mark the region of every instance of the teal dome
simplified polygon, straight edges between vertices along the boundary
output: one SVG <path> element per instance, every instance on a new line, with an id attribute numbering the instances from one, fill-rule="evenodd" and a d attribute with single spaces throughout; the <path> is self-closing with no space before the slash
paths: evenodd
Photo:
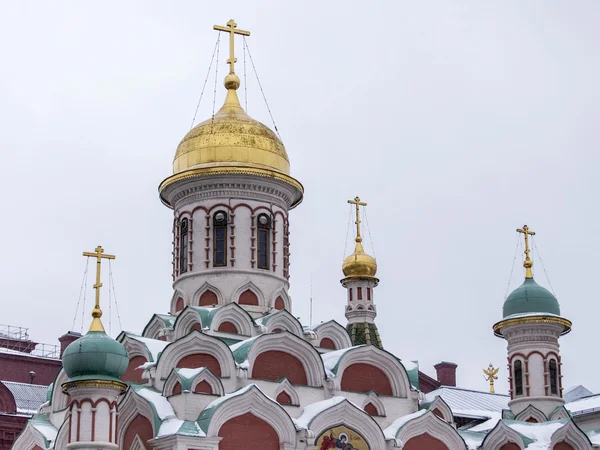
<path id="1" fill-rule="evenodd" d="M 129 361 L 128 354 L 123 345 L 108 336 L 105 332 L 99 331 L 89 331 L 85 336 L 71 343 L 65 350 L 63 356 L 63 366 L 70 380 L 101 379 L 119 379 L 127 369 Z"/>
<path id="2" fill-rule="evenodd" d="M 517 314 L 537 313 L 544 314 L 551 314 L 560 316 L 560 309 L 559 304 L 555 296 L 549 291 L 535 282 L 533 278 L 526 278 L 523 284 L 512 292 L 506 299 L 503 306 L 503 318 Z"/>

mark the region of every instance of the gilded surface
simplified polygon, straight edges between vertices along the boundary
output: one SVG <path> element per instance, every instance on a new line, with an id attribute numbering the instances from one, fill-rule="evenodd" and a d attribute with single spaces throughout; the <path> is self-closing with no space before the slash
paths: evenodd
<path id="1" fill-rule="evenodd" d="M 364 252 L 362 244 L 360 210 L 360 206 L 367 206 L 367 203 L 361 202 L 359 197 L 355 197 L 355 200 L 348 200 L 348 203 L 355 205 L 356 209 L 355 213 L 356 217 L 355 221 L 356 229 L 355 248 L 354 252 L 345 259 L 342 265 L 342 270 L 346 278 L 372 278 L 376 274 L 377 268 L 377 264 L 374 258 Z"/>
<path id="2" fill-rule="evenodd" d="M 566 319 L 560 317 L 546 316 L 539 315 L 541 316 L 534 316 L 520 317 L 504 320 L 497 323 L 492 327 L 496 335 L 502 336 L 501 329 L 508 326 L 515 325 L 537 323 L 553 323 L 564 326 L 564 331 L 560 334 L 566 334 L 571 330 L 572 322 Z"/>
<path id="3" fill-rule="evenodd" d="M 347 450 L 370 450 L 369 446 L 363 438 L 356 432 L 344 426 L 338 426 L 324 432 L 317 441 L 316 446 L 318 450 L 338 449 Z"/>
<path id="4" fill-rule="evenodd" d="M 80 380 L 76 381 L 70 381 L 62 384 L 62 388 L 63 392 L 67 393 L 69 389 L 76 387 L 83 387 L 106 388 L 110 388 L 117 389 L 123 391 L 127 390 L 127 384 L 116 380 Z"/>
<path id="5" fill-rule="evenodd" d="M 115 259 L 115 255 L 110 255 L 104 254 L 104 249 L 99 245 L 95 250 L 95 252 L 83 252 L 83 256 L 90 257 L 94 257 L 97 259 L 96 278 L 96 282 L 93 287 L 95 290 L 95 305 L 92 314 L 93 319 L 89 331 L 96 331 L 103 332 L 105 331 L 100 319 L 102 315 L 102 312 L 100 308 L 100 288 L 102 287 L 101 278 L 101 263 L 102 259 Z"/>

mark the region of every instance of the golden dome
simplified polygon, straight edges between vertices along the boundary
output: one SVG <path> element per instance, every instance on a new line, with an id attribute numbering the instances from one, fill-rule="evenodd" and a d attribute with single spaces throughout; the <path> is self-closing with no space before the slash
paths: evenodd
<path id="1" fill-rule="evenodd" d="M 192 169 L 235 167 L 244 168 L 265 169 L 287 175 L 290 173 L 289 160 L 284 145 L 274 132 L 263 124 L 249 117 L 240 105 L 236 91 L 240 83 L 238 76 L 230 73 L 225 79 L 227 94 L 224 105 L 213 117 L 201 123 L 188 132 L 179 145 L 176 152 L 173 165 L 173 173 L 177 174 Z"/>
<path id="2" fill-rule="evenodd" d="M 345 277 L 350 278 L 358 277 L 359 278 L 374 278 L 377 271 L 377 264 L 375 259 L 369 255 L 365 253 L 362 244 L 362 237 L 356 237 L 356 244 L 354 252 L 345 259 L 342 265 L 342 270 Z"/>

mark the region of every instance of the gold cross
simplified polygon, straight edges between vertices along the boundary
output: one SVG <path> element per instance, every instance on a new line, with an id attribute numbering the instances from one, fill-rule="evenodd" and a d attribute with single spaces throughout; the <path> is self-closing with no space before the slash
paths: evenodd
<path id="1" fill-rule="evenodd" d="M 494 368 L 492 364 L 490 362 L 488 369 L 483 369 L 484 377 L 490 384 L 490 393 L 495 393 L 494 381 L 498 379 L 497 372 L 498 374 L 499 368 Z"/>
<path id="2" fill-rule="evenodd" d="M 358 196 L 353 200 L 348 200 L 349 205 L 350 204 L 354 204 L 356 208 L 356 219 L 355 223 L 357 228 L 357 233 L 356 242 L 362 242 L 361 232 L 360 227 L 361 222 L 360 217 L 360 206 L 367 206 L 367 203 L 363 202 L 361 202 L 359 197 Z"/>
<path id="3" fill-rule="evenodd" d="M 526 256 L 525 260 L 523 264 L 526 269 L 526 278 L 533 278 L 532 269 L 533 263 L 530 257 L 529 236 L 535 235 L 535 232 L 529 231 L 528 225 L 524 225 L 522 229 L 517 229 L 516 231 L 524 234 L 525 240 L 525 252 L 524 252 Z"/>
<path id="4" fill-rule="evenodd" d="M 92 257 L 97 258 L 96 278 L 96 282 L 93 287 L 96 290 L 95 295 L 95 305 L 92 314 L 93 320 L 91 325 L 89 331 L 105 331 L 100 319 L 102 312 L 100 308 L 100 288 L 102 287 L 101 278 L 101 259 L 115 259 L 115 255 L 104 255 L 104 249 L 99 245 L 95 250 L 95 252 L 83 252 L 83 256 Z"/>
<path id="5" fill-rule="evenodd" d="M 239 34 L 245 36 L 249 36 L 251 32 L 237 29 L 237 23 L 232 19 L 227 22 L 227 27 L 215 25 L 213 27 L 214 30 L 222 31 L 230 33 L 229 40 L 230 45 L 229 54 L 230 56 L 226 63 L 230 64 L 230 74 L 235 74 L 234 65 L 237 60 L 234 54 L 234 40 L 235 34 Z"/>

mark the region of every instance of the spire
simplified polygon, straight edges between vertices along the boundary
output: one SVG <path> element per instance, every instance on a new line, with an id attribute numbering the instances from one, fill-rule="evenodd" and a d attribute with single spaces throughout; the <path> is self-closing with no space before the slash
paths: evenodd
<path id="1" fill-rule="evenodd" d="M 352 200 L 348 200 L 349 204 L 355 205 L 356 209 L 355 213 L 356 235 L 354 252 L 344 260 L 342 267 L 345 277 L 353 276 L 373 278 L 377 270 L 377 265 L 375 259 L 369 255 L 365 253 L 362 243 L 361 229 L 360 206 L 367 206 L 367 203 L 361 201 L 358 196 Z"/>
<path id="2" fill-rule="evenodd" d="M 535 235 L 535 232 L 529 231 L 528 225 L 524 225 L 522 229 L 517 229 L 516 231 L 524 234 L 525 244 L 525 249 L 524 253 L 526 256 L 525 260 L 523 264 L 526 270 L 526 278 L 530 279 L 533 278 L 532 269 L 533 263 L 530 257 L 529 236 Z"/>
<path id="3" fill-rule="evenodd" d="M 115 259 L 115 255 L 104 255 L 104 249 L 99 245 L 95 250 L 95 252 L 83 252 L 83 256 L 92 257 L 97 257 L 96 282 L 94 285 L 95 293 L 95 305 L 92 314 L 93 319 L 89 329 L 89 331 L 93 331 L 106 332 L 101 321 L 102 312 L 100 308 L 100 288 L 102 287 L 101 278 L 101 259 Z"/>

